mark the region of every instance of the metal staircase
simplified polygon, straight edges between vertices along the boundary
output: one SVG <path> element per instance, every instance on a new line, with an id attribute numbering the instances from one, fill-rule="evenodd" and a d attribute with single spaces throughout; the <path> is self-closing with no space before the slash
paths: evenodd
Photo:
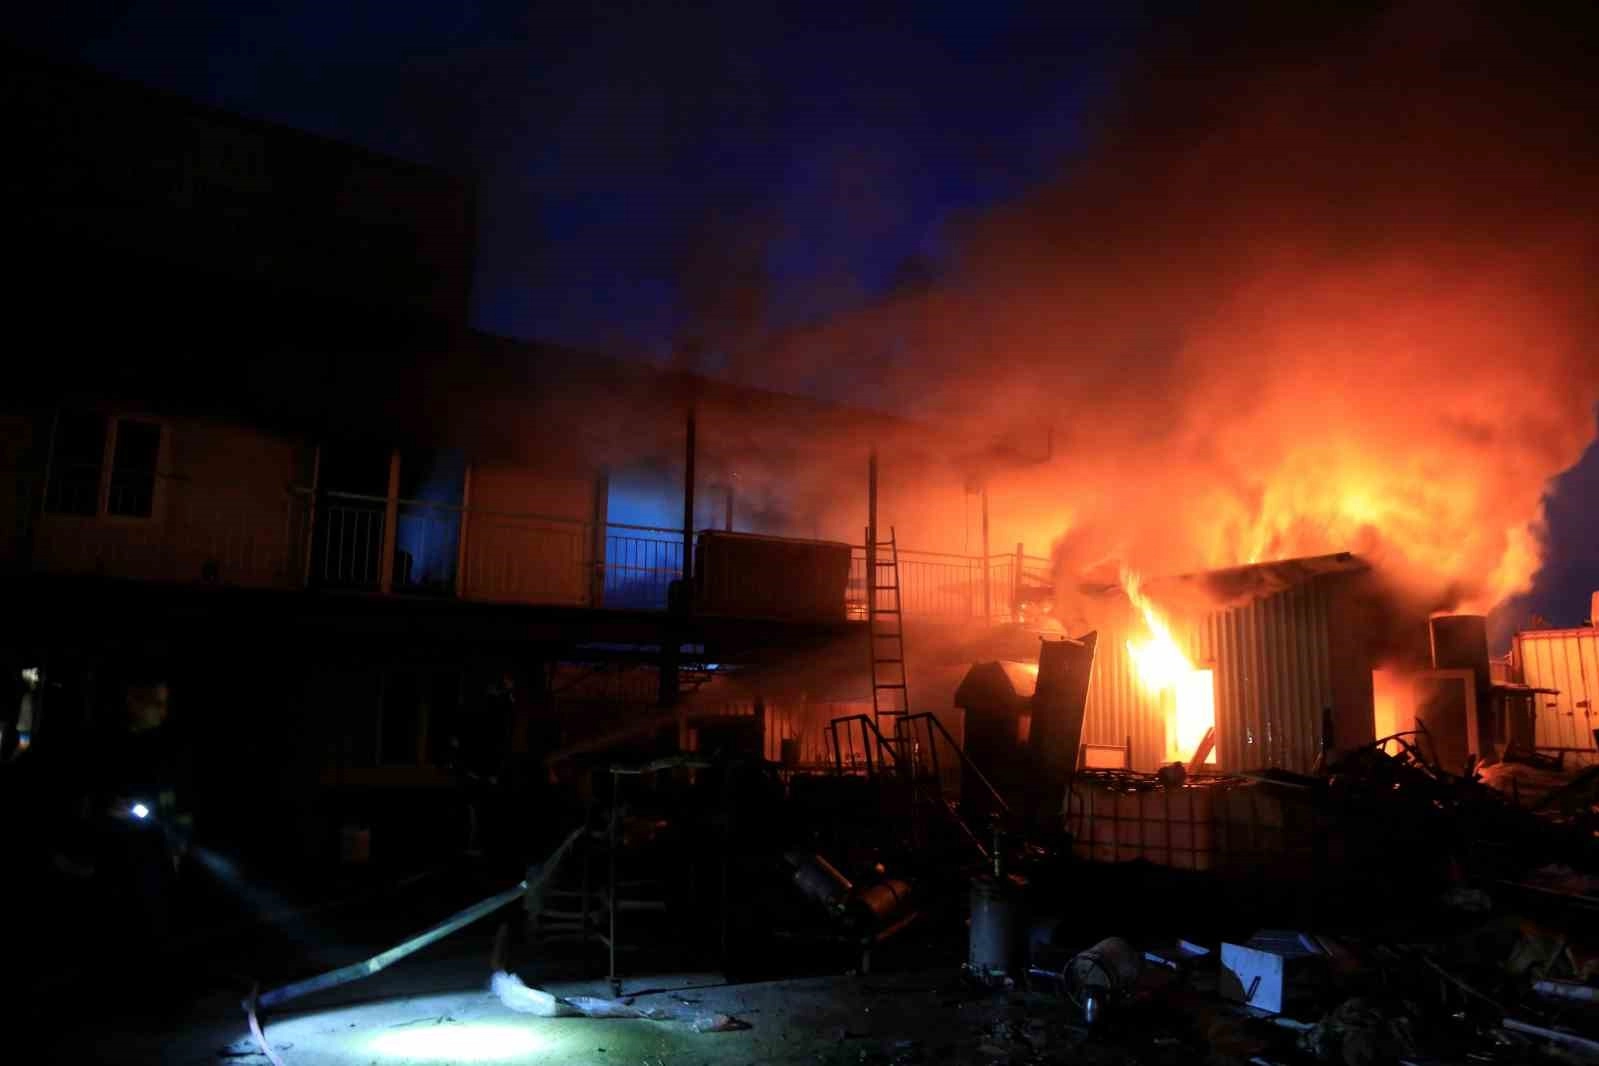
<path id="1" fill-rule="evenodd" d="M 991 856 L 987 845 L 949 794 L 939 754 L 940 745 L 955 757 L 955 766 L 970 769 L 970 777 L 987 795 L 989 809 L 996 815 L 1009 815 L 1008 804 L 939 719 L 929 711 L 891 716 L 896 730 L 892 737 L 881 732 L 875 719 L 863 713 L 831 719 L 829 729 L 836 774 L 859 774 L 899 794 L 901 812 L 909 818 L 909 840 L 920 848 L 932 838 L 932 821 L 952 826 L 963 844 L 971 846 L 985 861 Z M 882 792 L 879 799 L 887 804 L 891 792 Z M 929 811 L 937 816 L 928 820 Z"/>
<path id="2" fill-rule="evenodd" d="M 970 765 L 969 757 L 932 713 L 913 713 L 910 708 L 897 539 L 892 526 L 887 541 L 876 541 L 874 527 L 866 527 L 866 603 L 871 662 L 872 713 L 839 717 L 828 723 L 835 773 L 863 776 L 874 781 L 883 815 L 907 819 L 904 829 L 912 846 L 922 847 L 933 837 L 936 824 L 952 827 L 962 846 L 970 846 L 986 861 L 990 852 L 948 795 L 937 749 L 942 742 L 961 764 Z M 1004 810 L 1004 803 L 980 771 L 975 776 L 992 796 L 997 810 Z"/>

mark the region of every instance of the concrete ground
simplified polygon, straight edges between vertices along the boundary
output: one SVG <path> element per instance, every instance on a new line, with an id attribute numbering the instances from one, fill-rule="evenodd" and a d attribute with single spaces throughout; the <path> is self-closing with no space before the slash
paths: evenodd
<path id="1" fill-rule="evenodd" d="M 837 976 L 728 985 L 713 975 L 678 975 L 644 978 L 624 984 L 623 995 L 642 1007 L 687 1008 L 695 1013 L 730 1015 L 745 1026 L 733 1031 L 696 1032 L 690 1023 L 625 1019 L 539 1018 L 508 1011 L 485 987 L 360 999 L 352 993 L 343 1002 L 266 1017 L 265 1036 L 286 1066 L 383 1066 L 389 1064 L 466 1063 L 568 1064 L 575 1066 L 701 1066 L 761 1063 L 849 1066 L 952 1062 L 1038 1061 L 1050 1030 L 1042 1023 L 1020 1022 L 1016 1003 L 961 987 L 956 970 L 865 977 Z M 125 1022 L 111 1028 L 64 1033 L 49 1051 L 52 1061 L 266 1066 L 239 1007 L 216 997 L 162 1033 Z M 542 987 L 559 995 L 607 995 L 603 981 L 546 983 Z"/>
<path id="2" fill-rule="evenodd" d="M 652 976 L 645 958 L 623 958 L 623 993 L 639 1006 L 735 1017 L 745 1026 L 732 1031 L 699 1032 L 684 1021 L 531 1017 L 503 1007 L 487 988 L 493 923 L 483 922 L 369 978 L 275 1011 L 263 1019 L 268 1040 L 286 1066 L 381 1066 L 388 1063 L 520 1063 L 586 1066 L 740 1066 L 762 1063 L 820 1066 L 915 1066 L 975 1062 L 998 1066 L 1047 1063 L 1193 1062 L 1190 1039 L 1160 1021 L 1130 1020 L 1121 1034 L 1097 1031 L 1091 1041 L 1066 1005 L 1049 995 L 994 994 L 962 982 L 958 967 L 966 948 L 958 927 L 917 929 L 897 939 L 871 975 L 793 977 L 731 984 L 714 974 L 676 973 Z M 135 960 L 83 955 L 83 976 L 73 985 L 0 1006 L 9 1020 L 26 1016 L 28 1027 L 9 1026 L 8 1050 L 29 1050 L 15 1061 L 34 1062 L 268 1066 L 250 1033 L 240 1002 L 257 976 L 267 988 L 372 954 L 416 931 L 418 913 L 447 914 L 479 890 L 458 886 L 433 898 L 402 894 L 313 922 L 287 922 L 239 940 L 193 950 L 164 972 L 170 986 L 137 969 Z M 524 946 L 513 949 L 512 963 L 526 983 L 562 995 L 607 996 L 604 957 L 561 955 Z M 763 968 L 771 974 L 822 972 L 786 951 Z M 328 945 L 320 955 L 299 950 L 300 941 Z M 153 994 L 137 998 L 128 993 L 143 986 Z"/>
<path id="3" fill-rule="evenodd" d="M 407 998 L 271 1022 L 268 1036 L 289 1066 L 365 1066 L 375 1063 L 495 1062 L 570 1064 L 576 1066 L 664 1066 L 668 1064 L 861 1062 L 867 1059 L 889 1059 L 931 1037 L 953 1044 L 959 1035 L 938 1008 L 937 983 L 922 975 L 883 983 L 836 977 L 729 986 L 711 985 L 691 977 L 644 981 L 660 991 L 636 997 L 638 1006 L 689 1006 L 695 1011 L 733 1016 L 748 1026 L 735 1031 L 695 1032 L 688 1023 L 576 1018 L 541 1019 L 512 1013 L 487 992 Z M 606 995 L 601 983 L 551 985 L 556 994 Z"/>
<path id="4" fill-rule="evenodd" d="M 435 1063 L 515 1063 L 581 1066 L 926 1066 L 953 1063 L 1023 1066 L 1048 1063 L 1158 1063 L 1184 1061 L 1178 1042 L 1139 1030 L 1133 1040 L 1088 1038 L 1063 1005 L 1051 999 L 967 987 L 953 968 L 857 977 L 816 977 L 729 984 L 716 975 L 659 975 L 625 981 L 622 994 L 640 1007 L 665 1007 L 699 1015 L 730 1015 L 743 1025 L 731 1031 L 698 1032 L 688 1021 L 602 1020 L 595 1018 L 538 1018 L 509 1011 L 489 991 L 484 955 L 469 959 L 436 959 L 394 969 L 325 996 L 325 1001 L 264 1016 L 265 1036 L 286 1066 L 378 1066 Z M 76 1025 L 52 1026 L 48 1043 L 20 1062 L 268 1066 L 232 993 L 218 991 L 174 1019 L 87 1015 Z M 605 981 L 540 981 L 523 969 L 524 980 L 562 996 L 607 996 Z"/>

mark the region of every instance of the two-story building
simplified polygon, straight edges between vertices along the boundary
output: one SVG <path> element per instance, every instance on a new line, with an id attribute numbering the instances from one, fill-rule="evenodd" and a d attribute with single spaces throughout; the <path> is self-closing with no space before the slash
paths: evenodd
<path id="1" fill-rule="evenodd" d="M 176 715 L 201 751 L 199 790 L 222 831 L 260 846 L 324 854 L 348 820 L 395 826 L 380 852 L 408 841 L 456 839 L 444 756 L 459 717 L 512 676 L 519 706 L 506 747 L 580 752 L 615 743 L 693 745 L 700 717 L 763 715 L 758 741 L 773 759 L 828 760 L 819 721 L 871 705 L 864 617 L 868 455 L 880 452 L 882 536 L 898 514 L 928 514 L 928 486 L 946 480 L 959 511 L 962 476 L 946 442 L 907 423 L 604 357 L 484 336 L 466 326 L 474 222 L 470 185 L 444 173 L 175 99 L 96 74 L 13 53 L 0 76 L 0 109 L 21 150 L 3 178 L 12 212 L 14 362 L 0 414 L 0 577 L 6 594 L 0 660 L 10 687 L 0 742 L 69 743 L 115 700 L 120 678 L 157 673 L 171 681 Z M 906 614 L 965 623 L 1011 618 L 1021 578 L 1048 565 L 1015 550 L 901 554 Z M 921 522 L 919 547 L 960 547 L 938 519 Z M 702 558 L 696 584 L 677 594 L 688 545 Z M 730 678 L 758 665 L 772 683 Z"/>

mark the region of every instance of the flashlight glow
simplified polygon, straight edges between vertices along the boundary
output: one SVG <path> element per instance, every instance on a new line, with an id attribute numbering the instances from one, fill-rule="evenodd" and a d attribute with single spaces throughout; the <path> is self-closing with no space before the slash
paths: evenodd
<path id="1" fill-rule="evenodd" d="M 136 818 L 142 820 L 146 819 L 150 812 L 149 808 L 143 803 L 135 803 L 131 808 L 130 813 Z"/>
<path id="2" fill-rule="evenodd" d="M 432 1025 L 391 1029 L 376 1036 L 366 1044 L 369 1052 L 386 1058 L 422 1062 L 493 1062 L 519 1059 L 544 1048 L 547 1043 L 526 1024 L 486 1023 L 470 1022 L 456 1025 Z"/>

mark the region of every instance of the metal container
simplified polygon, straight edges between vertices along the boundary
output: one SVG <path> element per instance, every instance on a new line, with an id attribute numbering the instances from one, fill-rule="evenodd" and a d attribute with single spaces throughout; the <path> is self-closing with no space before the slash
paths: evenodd
<path id="1" fill-rule="evenodd" d="M 1566 750 L 1583 758 L 1599 758 L 1595 735 L 1599 722 L 1599 628 L 1524 631 L 1515 635 L 1512 659 L 1520 681 L 1531 687 L 1558 690 L 1557 694 L 1540 693 L 1534 696 L 1536 745 L 1541 749 Z"/>
<path id="2" fill-rule="evenodd" d="M 986 983 L 1000 983 L 1008 980 L 1015 970 L 1018 933 L 1017 902 L 1004 881 L 985 876 L 974 879 L 971 884 L 969 946 L 966 969 L 971 976 Z"/>
<path id="3" fill-rule="evenodd" d="M 1479 687 L 1485 687 L 1491 683 L 1486 617 L 1481 615 L 1452 614 L 1433 617 L 1429 624 L 1433 665 L 1435 669 L 1470 669 L 1477 676 Z"/>
<path id="4" fill-rule="evenodd" d="M 699 535 L 695 579 L 695 609 L 713 614 L 820 621 L 843 621 L 846 617 L 846 593 L 853 549 L 846 543 L 803 540 L 706 530 Z"/>
<path id="5" fill-rule="evenodd" d="M 839 871 L 819 855 L 791 852 L 784 858 L 794 868 L 793 881 L 803 894 L 821 904 L 834 913 L 841 913 L 853 889 L 852 883 Z"/>
<path id="6" fill-rule="evenodd" d="M 1142 972 L 1143 956 L 1128 941 L 1113 937 L 1105 939 L 1077 955 L 1068 963 L 1064 973 L 1064 984 L 1070 996 L 1082 1012 L 1086 1022 L 1092 1024 L 1099 1020 L 1105 1011 L 1130 997 Z"/>
<path id="7" fill-rule="evenodd" d="M 857 889 L 853 898 L 855 908 L 865 927 L 881 929 L 894 925 L 908 910 L 912 890 L 910 884 L 902 880 L 886 879 L 866 887 Z"/>
<path id="8" fill-rule="evenodd" d="M 1072 837 L 1073 854 L 1088 861 L 1109 863 L 1143 861 L 1179 869 L 1202 870 L 1213 868 L 1221 849 L 1216 827 L 1216 799 L 1223 789 L 1214 787 L 1187 787 L 1129 790 L 1108 787 L 1088 776 L 1073 780 L 1067 796 L 1065 824 Z"/>

